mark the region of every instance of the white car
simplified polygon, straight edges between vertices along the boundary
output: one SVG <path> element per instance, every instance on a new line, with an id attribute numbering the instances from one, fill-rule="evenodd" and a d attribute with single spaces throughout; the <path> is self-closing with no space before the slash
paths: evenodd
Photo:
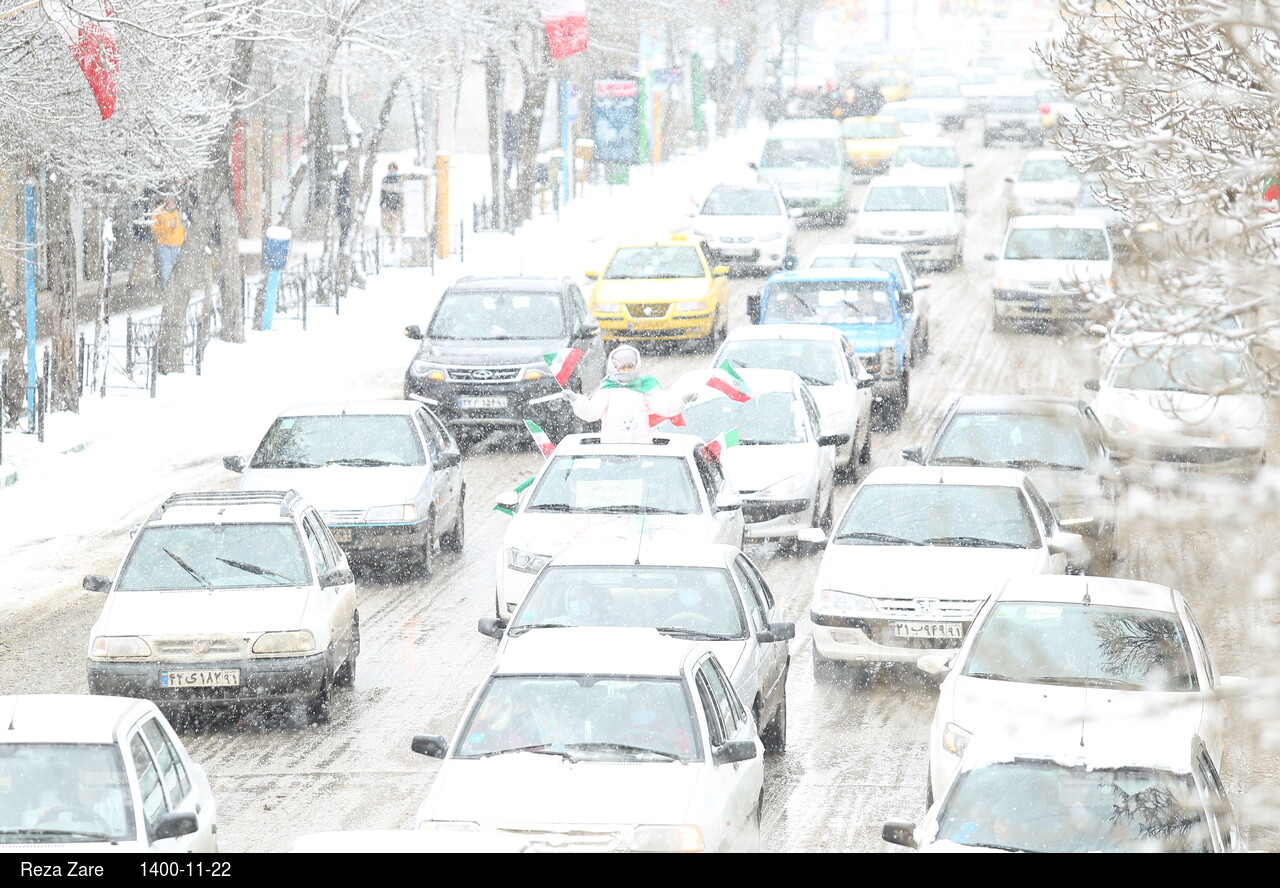
<path id="1" fill-rule="evenodd" d="M 651 444 L 601 444 L 599 434 L 565 436 L 529 486 L 520 492 L 510 491 L 497 496 L 497 506 L 513 515 L 497 553 L 495 611 L 498 619 L 509 619 L 541 569 L 565 547 L 584 540 L 635 539 L 638 535 L 658 540 L 724 543 L 741 546 L 744 540 L 742 500 L 718 461 L 700 438 L 689 434 L 655 435 Z"/>
<path id="2" fill-rule="evenodd" d="M 1064 725 L 1119 719 L 1167 737 L 1202 738 L 1214 764 L 1220 767 L 1225 740 L 1224 698 L 1241 693 L 1245 679 L 1218 674 L 1197 623 L 1180 593 L 1167 587 L 1135 580 L 1080 576 L 1048 577 L 1016 577 L 982 607 L 959 652 L 953 655 L 924 654 L 918 664 L 926 673 L 945 674 L 929 734 L 929 804 L 941 794 L 972 737 L 1003 736 L 1028 719 L 1057 720 Z"/>
<path id="3" fill-rule="evenodd" d="M 847 434 L 849 441 L 836 448 L 837 480 L 855 481 L 860 466 L 868 465 L 872 456 L 871 429 L 874 377 L 868 373 L 850 343 L 839 330 L 831 326 L 814 324 L 775 324 L 743 326 L 733 329 L 712 360 L 712 366 L 717 367 L 727 360 L 737 367 L 787 370 L 797 373 L 808 388 L 821 414 L 821 428 L 825 433 Z"/>
<path id="4" fill-rule="evenodd" d="M 941 127 L 930 104 L 908 100 L 886 102 L 877 113 L 880 116 L 894 117 L 898 120 L 904 137 L 911 138 L 935 138 L 941 134 Z"/>
<path id="5" fill-rule="evenodd" d="M 1189 743 L 1183 734 L 1165 736 L 1144 721 L 1087 723 L 1024 727 L 1015 735 L 974 740 L 947 789 L 919 822 L 886 820 L 881 833 L 884 841 L 925 852 L 1079 852 L 1242 852 L 1247 850 L 1217 768 L 1198 737 Z"/>
<path id="6" fill-rule="evenodd" d="M 316 510 L 294 491 L 175 493 L 160 504 L 137 531 L 115 579 L 101 575 L 85 576 L 84 589 L 109 593 L 88 644 L 88 682 L 91 693 L 143 697 L 165 706 L 289 703 L 298 717 L 312 723 L 329 720 L 333 687 L 353 684 L 360 641 L 354 579 L 344 554 Z"/>
<path id="7" fill-rule="evenodd" d="M 848 434 L 822 429 L 820 409 L 805 384 L 796 373 L 786 370 L 743 368 L 736 371 L 746 385 L 751 397 L 742 402 L 706 384 L 709 379 L 723 374 L 716 370 L 691 370 L 680 376 L 673 387 L 674 391 L 694 393 L 697 397 L 683 408 L 680 428 L 708 442 L 736 430 L 737 446 L 725 447 L 718 457 L 726 476 L 741 496 L 746 539 L 778 539 L 797 549 L 802 531 L 811 528 L 829 529 L 833 518 L 836 448 L 850 442 Z M 670 420 L 658 426 L 656 431 L 675 430 Z"/>
<path id="8" fill-rule="evenodd" d="M 964 128 L 967 114 L 967 101 L 961 90 L 960 81 L 955 77 L 917 77 L 914 81 L 910 102 L 914 105 L 926 107 L 931 111 L 939 125 L 946 130 L 959 130 Z"/>
<path id="9" fill-rule="evenodd" d="M 1000 254 L 986 254 L 987 261 L 997 262 L 993 290 L 993 330 L 1016 321 L 1054 322 L 1058 321 L 1081 322 L 1087 320 L 1090 309 L 1086 291 L 1093 288 L 1110 289 L 1113 285 L 1114 259 L 1111 242 L 1105 224 L 1100 220 L 1084 216 L 1031 215 L 1015 217 L 1008 223 Z"/>
<path id="10" fill-rule="evenodd" d="M 1008 187 L 1007 217 L 1037 214 L 1068 214 L 1073 212 L 1084 179 L 1068 162 L 1065 155 L 1059 151 L 1034 151 L 1029 153 L 1015 174 L 1005 178 Z"/>
<path id="11" fill-rule="evenodd" d="M 899 245 L 919 265 L 927 263 L 936 267 L 959 267 L 963 262 L 964 238 L 964 217 L 956 191 L 949 183 L 931 177 L 911 176 L 907 170 L 873 179 L 866 189 L 853 229 L 853 239 L 860 242 Z"/>
<path id="12" fill-rule="evenodd" d="M 990 104 L 992 97 L 1001 89 L 997 73 L 994 69 L 986 67 L 965 67 L 957 71 L 960 92 L 965 101 L 965 110 L 967 115 L 973 117 L 982 115 Z"/>
<path id="13" fill-rule="evenodd" d="M 1265 462 L 1268 421 L 1266 392 L 1247 350 L 1210 334 L 1192 334 L 1173 338 L 1159 334 L 1134 334 L 1129 345 L 1116 355 L 1102 379 L 1086 380 L 1085 387 L 1096 392 L 1093 407 L 1108 436 L 1112 449 L 1129 456 L 1131 466 L 1177 465 L 1206 473 L 1231 475 L 1250 480 Z"/>
<path id="14" fill-rule="evenodd" d="M 1011 469 L 909 466 L 879 468 L 865 479 L 836 525 L 818 570 L 810 612 L 813 628 L 814 673 L 827 675 L 833 661 L 916 663 L 923 649 L 957 650 L 981 604 L 1011 576 L 1065 572 L 1068 552 L 1082 546 L 1081 536 L 1059 530 L 1051 509 L 1023 472 Z"/>
<path id="15" fill-rule="evenodd" d="M 902 314 L 910 330 L 908 362 L 913 367 L 929 352 L 929 298 L 922 292 L 932 286 L 932 282 L 920 276 L 912 258 L 901 246 L 886 244 L 852 243 L 823 245 L 815 248 L 806 267 L 811 269 L 832 268 L 861 268 L 887 272 L 896 276 L 898 280 Z"/>
<path id="16" fill-rule="evenodd" d="M 714 654 L 704 644 L 660 637 L 652 629 L 582 628 L 568 645 L 561 631 L 533 633 L 502 656 L 470 704 L 451 743 L 439 735 L 415 735 L 412 750 L 444 760 L 415 819 L 418 829 L 457 832 L 496 831 L 520 836 L 539 850 L 594 851 L 758 851 L 763 779 L 763 749 L 755 725 Z"/>
<path id="17" fill-rule="evenodd" d="M 193 761 L 164 715 L 149 701 L 135 698 L 53 694 L 0 696 L 0 828 L 0 851 L 22 853 L 51 852 L 75 859 L 94 852 L 145 851 L 170 854 L 217 851 L 217 818 L 215 802 L 204 769 Z"/>
<path id="18" fill-rule="evenodd" d="M 913 138 L 902 140 L 891 164 L 891 172 L 912 175 L 932 175 L 950 182 L 958 194 L 960 207 L 964 209 L 967 196 L 965 171 L 974 165 L 960 160 L 954 141 L 947 138 Z"/>
<path id="19" fill-rule="evenodd" d="M 427 579 L 433 574 L 436 550 L 461 551 L 464 544 L 464 484 L 459 447 L 448 429 L 422 404 L 404 399 L 303 404 L 284 411 L 271 425 L 247 466 L 239 455 L 223 458 L 227 469 L 243 473 L 237 490 L 296 490 L 317 508 L 340 545 L 353 558 L 386 554 L 408 559 Z"/>
<path id="20" fill-rule="evenodd" d="M 691 229 L 695 236 L 702 238 L 713 264 L 762 271 L 774 271 L 781 267 L 785 256 L 794 252 L 795 232 L 794 219 L 803 214 L 800 208 L 788 209 L 777 186 L 768 184 L 721 184 L 712 188 L 692 218 Z"/>
<path id="21" fill-rule="evenodd" d="M 795 623 L 779 621 L 779 606 L 758 568 L 737 547 L 722 545 L 647 544 L 642 541 L 581 543 L 562 552 L 544 568 L 509 624 L 489 616 L 478 621 L 480 633 L 499 640 L 498 658 L 542 631 L 562 631 L 565 646 L 572 646 L 579 634 L 569 627 L 649 627 L 664 636 L 705 641 L 727 670 L 739 697 L 751 711 L 766 751 L 783 752 L 786 746 L 786 681 L 790 660 L 786 642 L 795 636 Z"/>

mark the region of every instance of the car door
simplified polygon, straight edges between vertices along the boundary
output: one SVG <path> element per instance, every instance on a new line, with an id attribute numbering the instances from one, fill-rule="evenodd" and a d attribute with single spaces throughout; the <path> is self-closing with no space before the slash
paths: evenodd
<path id="1" fill-rule="evenodd" d="M 789 658 L 786 642 L 776 642 L 763 644 L 753 640 L 748 649 L 748 654 L 753 660 L 758 690 L 762 701 L 761 709 L 763 720 L 756 728 L 763 729 L 782 700 Z M 739 553 L 734 557 L 733 570 L 736 583 L 741 588 L 753 635 L 765 630 L 776 617 L 776 604 L 766 582 L 754 565 L 745 555 Z M 749 705 L 751 699 L 740 691 L 740 697 Z"/>
<path id="2" fill-rule="evenodd" d="M 355 605 L 354 584 L 344 584 L 322 587 L 317 583 L 318 590 L 312 593 L 316 598 L 316 613 L 320 614 L 329 631 L 330 645 L 330 667 L 334 672 L 349 656 L 351 647 Z M 342 566 L 323 532 L 323 523 L 314 509 L 308 509 L 303 515 L 303 530 L 308 552 L 311 558 L 318 578 L 333 569 Z"/>
<path id="3" fill-rule="evenodd" d="M 712 655 L 707 655 L 699 661 L 698 674 L 705 686 L 718 718 L 721 742 L 751 740 L 757 747 L 757 755 L 750 760 L 713 766 L 716 773 L 715 783 L 721 803 L 722 819 L 726 832 L 724 843 L 727 848 L 736 849 L 740 847 L 753 812 L 759 802 L 763 786 L 762 749 L 754 723 L 731 684 L 718 660 Z"/>
<path id="4" fill-rule="evenodd" d="M 716 511 L 714 506 L 716 499 L 722 491 L 734 489 L 726 479 L 719 461 L 708 457 L 702 447 L 694 451 L 693 457 L 698 477 L 701 482 L 713 525 L 713 533 L 712 542 L 741 546 L 744 541 L 744 521 L 742 508 Z"/>
<path id="5" fill-rule="evenodd" d="M 1196 663 L 1199 683 L 1199 693 L 1202 703 L 1199 733 L 1207 749 L 1212 750 L 1212 759 L 1220 762 L 1224 748 L 1227 723 L 1227 716 L 1220 697 L 1216 691 L 1217 674 L 1212 655 L 1209 650 L 1197 621 L 1184 600 L 1179 595 L 1175 606 L 1185 627 L 1193 658 Z"/>
<path id="6" fill-rule="evenodd" d="M 178 852 L 197 851 L 213 852 L 216 848 L 216 825 L 214 821 L 215 809 L 211 798 L 203 798 L 204 782 L 191 772 L 180 751 L 180 743 L 169 726 L 152 715 L 145 718 L 139 726 L 139 731 L 152 756 L 170 812 L 190 812 L 196 815 L 199 828 L 195 833 L 160 841 L 155 847 Z"/>
<path id="7" fill-rule="evenodd" d="M 1215 851 L 1226 852 L 1235 852 L 1243 849 L 1233 809 L 1219 775 L 1218 771 L 1203 744 L 1197 748 L 1195 764 L 1197 781 L 1204 795 L 1207 818 L 1213 837 Z"/>
<path id="8" fill-rule="evenodd" d="M 1030 505 L 1042 535 L 1042 548 L 1043 556 L 1038 573 L 1053 574 L 1065 574 L 1067 567 L 1067 556 L 1063 553 L 1049 553 L 1049 541 L 1058 531 L 1057 519 L 1048 503 L 1033 485 L 1025 479 L 1022 488 L 1025 496 Z"/>
<path id="9" fill-rule="evenodd" d="M 462 493 L 464 482 L 458 445 L 444 425 L 429 411 L 421 407 L 415 414 L 424 437 L 431 469 L 431 500 L 436 516 L 436 534 L 454 526 L 456 522 L 458 509 L 462 507 Z"/>
<path id="10" fill-rule="evenodd" d="M 857 446 L 869 425 L 873 400 L 872 387 L 875 378 L 866 370 L 851 344 L 841 335 L 841 345 L 853 388 L 852 402 L 857 419 L 857 423 L 854 432 L 853 446 Z"/>
<path id="11" fill-rule="evenodd" d="M 819 467 L 815 505 L 816 515 L 826 514 L 822 511 L 824 502 L 830 502 L 833 494 L 837 446 L 819 446 L 817 450 Z M 824 434 L 821 421 L 821 414 L 811 392 L 802 381 L 794 391 L 801 402 L 812 439 L 816 442 L 818 437 Z M 844 430 L 832 430 L 833 434 Z"/>

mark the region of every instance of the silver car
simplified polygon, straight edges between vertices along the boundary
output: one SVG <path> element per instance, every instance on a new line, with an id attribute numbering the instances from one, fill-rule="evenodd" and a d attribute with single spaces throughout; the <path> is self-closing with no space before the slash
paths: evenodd
<path id="1" fill-rule="evenodd" d="M 794 252 L 795 227 L 794 220 L 803 213 L 799 208 L 788 209 L 777 186 L 765 184 L 742 185 L 721 184 L 712 189 L 692 218 L 691 228 L 694 235 L 703 239 L 713 263 L 726 265 L 733 269 L 773 271 L 781 267 L 785 256 Z"/>

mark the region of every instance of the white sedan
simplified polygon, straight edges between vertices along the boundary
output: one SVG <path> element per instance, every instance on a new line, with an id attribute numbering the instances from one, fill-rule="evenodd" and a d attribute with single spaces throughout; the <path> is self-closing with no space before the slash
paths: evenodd
<path id="1" fill-rule="evenodd" d="M 836 525 L 818 571 L 810 613 L 813 626 L 813 663 L 816 674 L 827 675 L 834 661 L 916 663 L 924 650 L 948 651 L 958 648 L 981 604 L 1011 576 L 1066 572 L 1067 552 L 1082 549 L 1082 537 L 1059 530 L 1051 509 L 1023 472 L 1006 468 L 943 468 L 911 466 L 878 468 L 864 481 Z"/>
<path id="2" fill-rule="evenodd" d="M 951 657 L 927 653 L 918 663 L 925 672 L 945 673 L 930 733 L 929 803 L 942 793 L 971 737 L 1005 734 L 1028 718 L 1095 725 L 1104 720 L 1123 720 L 1168 737 L 1202 738 L 1214 764 L 1220 766 L 1225 734 L 1224 697 L 1241 692 L 1246 680 L 1218 674 L 1199 628 L 1181 594 L 1167 587 L 1135 580 L 1076 576 L 1016 578 L 984 605 L 959 653 Z"/>
<path id="3" fill-rule="evenodd" d="M 712 367 L 718 367 L 728 359 L 735 367 L 787 370 L 797 373 L 807 386 L 821 414 L 821 428 L 824 433 L 848 434 L 849 442 L 836 447 L 837 480 L 855 481 L 859 467 L 869 464 L 871 457 L 871 412 L 875 379 L 865 368 L 846 337 L 835 327 L 817 324 L 774 324 L 738 327 L 733 329 L 712 360 Z M 868 250 L 890 250 L 901 253 L 899 248 L 869 245 Z"/>
<path id="4" fill-rule="evenodd" d="M 705 644 L 660 637 L 651 629 L 580 628 L 569 646 L 558 632 L 534 633 L 501 657 L 467 709 L 451 744 L 441 735 L 415 735 L 412 750 L 444 761 L 416 818 L 418 829 L 476 833 L 492 831 L 520 836 L 538 850 L 597 851 L 758 851 L 763 779 L 763 749 L 753 721 L 736 694 L 722 666 Z"/>
<path id="5" fill-rule="evenodd" d="M 785 256 L 794 252 L 795 221 L 803 212 L 798 208 L 788 209 L 777 186 L 766 184 L 719 184 L 712 189 L 692 218 L 691 229 L 694 235 L 703 239 L 707 251 L 714 264 L 763 271 L 775 271 L 781 267 Z"/>

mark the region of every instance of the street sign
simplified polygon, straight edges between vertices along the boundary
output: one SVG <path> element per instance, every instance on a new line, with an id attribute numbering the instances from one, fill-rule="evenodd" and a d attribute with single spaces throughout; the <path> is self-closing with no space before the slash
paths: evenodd
<path id="1" fill-rule="evenodd" d="M 593 81 L 593 101 L 595 160 L 605 163 L 624 163 L 629 164 L 638 162 L 639 84 L 634 78 L 604 78 Z"/>

